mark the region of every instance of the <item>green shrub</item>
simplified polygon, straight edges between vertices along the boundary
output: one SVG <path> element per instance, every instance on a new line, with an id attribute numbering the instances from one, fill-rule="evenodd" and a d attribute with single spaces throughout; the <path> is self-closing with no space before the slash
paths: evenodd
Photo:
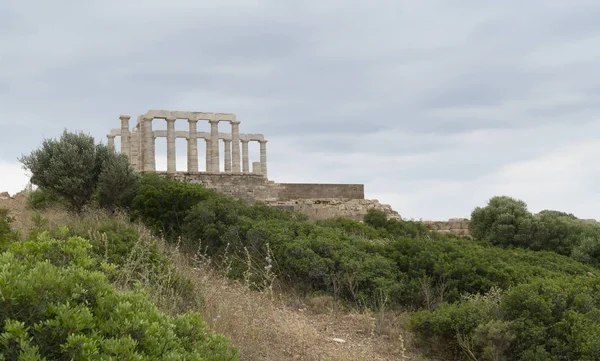
<path id="1" fill-rule="evenodd" d="M 535 216 L 527 211 L 526 203 L 507 197 L 493 197 L 485 208 L 478 207 L 473 211 L 470 226 L 471 235 L 481 240 L 488 240 L 491 244 L 503 247 L 523 247 L 538 251 L 551 251 L 563 255 L 574 255 L 577 259 L 594 265 L 594 257 L 585 256 L 584 248 L 594 252 L 589 248 L 593 243 L 592 239 L 600 239 L 600 226 L 583 221 L 568 213 L 550 210 L 544 210 Z M 586 244 L 583 248 L 579 246 L 585 240 Z"/>
<path id="2" fill-rule="evenodd" d="M 9 210 L 5 208 L 0 208 L 0 252 L 7 246 L 9 242 L 13 241 L 14 236 L 15 238 L 15 233 L 11 227 L 11 223 L 15 220 L 9 215 Z"/>
<path id="3" fill-rule="evenodd" d="M 151 174 L 142 176 L 138 191 L 132 203 L 132 214 L 134 218 L 140 219 L 154 231 L 162 234 L 171 239 L 181 236 L 182 226 L 189 210 L 201 201 L 206 200 L 214 195 L 215 193 L 206 189 L 199 185 L 195 184 L 177 181 L 169 177 L 160 176 L 155 174 Z"/>
<path id="4" fill-rule="evenodd" d="M 532 236 L 534 219 L 532 215 L 527 209 L 526 204 L 522 201 L 504 196 L 498 196 L 490 199 L 486 207 L 478 207 L 472 212 L 469 227 L 470 234 L 475 238 L 488 240 L 492 245 L 507 246 L 528 247 Z"/>
<path id="5" fill-rule="evenodd" d="M 133 199 L 136 195 L 139 184 L 139 176 L 130 166 L 128 157 L 124 154 L 116 154 L 107 158 L 102 165 L 102 170 L 99 175 L 94 197 L 101 207 L 113 210 L 116 208 L 130 208 Z"/>
<path id="6" fill-rule="evenodd" d="M 386 214 L 382 211 L 381 211 L 374 209 L 369 209 L 363 219 L 365 223 L 375 228 L 385 228 L 387 224 L 388 218 Z"/>
<path id="7" fill-rule="evenodd" d="M 30 209 L 37 210 L 43 210 L 55 205 L 61 205 L 65 203 L 63 199 L 55 193 L 49 190 L 40 187 L 27 195 L 27 205 Z"/>
<path id="8" fill-rule="evenodd" d="M 443 305 L 433 312 L 424 311 L 416 313 L 410 323 L 422 342 L 435 342 L 447 345 L 446 353 L 455 355 L 469 351 L 482 360 L 600 360 L 600 345 L 597 341 L 600 337 L 600 284 L 597 277 L 584 277 L 537 278 L 530 283 L 522 283 L 508 290 L 501 298 L 497 292 L 495 297 L 470 296 L 457 303 Z"/>
<path id="9" fill-rule="evenodd" d="M 55 200 L 51 197 L 55 196 L 67 202 L 74 211 L 80 211 L 91 202 L 92 196 L 96 190 L 102 173 L 102 185 L 99 191 L 99 199 L 102 203 L 112 207 L 117 206 L 131 198 L 131 192 L 133 177 L 131 169 L 123 156 L 117 154 L 106 146 L 102 144 L 95 144 L 92 136 L 82 133 L 70 133 L 65 130 L 60 139 L 45 139 L 40 147 L 29 154 L 20 158 L 23 167 L 32 173 L 31 182 L 49 193 L 46 198 L 35 195 L 31 205 L 44 206 L 45 202 Z M 109 170 L 108 167 L 117 167 Z"/>
<path id="10" fill-rule="evenodd" d="M 87 253 L 92 246 L 82 238 L 72 237 L 65 241 L 51 239 L 14 245 L 12 250 L 0 255 L 0 339 L 0 359 L 11 360 L 21 359 L 34 360 L 48 359 L 55 360 L 92 360 L 109 359 L 132 360 L 233 360 L 238 358 L 237 353 L 224 338 L 207 330 L 204 323 L 197 314 L 186 314 L 175 317 L 164 315 L 147 298 L 143 293 L 119 292 L 108 281 L 103 273 L 91 270 L 89 266 L 93 259 Z"/>
<path id="11" fill-rule="evenodd" d="M 584 237 L 580 242 L 578 246 L 574 248 L 571 254 L 571 257 L 576 260 L 590 265 L 597 268 L 600 268 L 600 238 L 596 237 Z"/>

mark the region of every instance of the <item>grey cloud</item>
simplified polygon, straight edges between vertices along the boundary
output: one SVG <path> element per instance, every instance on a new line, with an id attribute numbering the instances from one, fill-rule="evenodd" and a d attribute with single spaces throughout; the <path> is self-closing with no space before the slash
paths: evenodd
<path id="1" fill-rule="evenodd" d="M 269 169 L 275 180 L 365 182 L 369 193 L 387 195 L 400 207 L 412 207 L 406 212 L 456 216 L 471 205 L 458 204 L 474 186 L 485 189 L 485 178 L 508 164 L 541 157 L 547 150 L 590 139 L 597 133 L 598 86 L 597 51 L 589 47 L 600 34 L 598 1 L 510 1 L 493 3 L 470 0 L 449 4 L 444 1 L 382 1 L 377 4 L 355 1 L 306 2 L 231 0 L 217 2 L 183 0 L 126 2 L 111 0 L 79 2 L 57 0 L 53 2 L 8 0 L 0 4 L 0 37 L 4 46 L 0 64 L 0 124 L 12 132 L 0 132 L 1 160 L 12 160 L 40 144 L 43 137 L 59 136 L 63 129 L 84 130 L 101 140 L 110 128 L 119 127 L 118 114 L 138 115 L 152 108 L 235 112 L 242 121 L 242 132 L 264 133 L 269 141 Z M 455 194 L 430 198 L 428 187 L 452 190 Z"/>

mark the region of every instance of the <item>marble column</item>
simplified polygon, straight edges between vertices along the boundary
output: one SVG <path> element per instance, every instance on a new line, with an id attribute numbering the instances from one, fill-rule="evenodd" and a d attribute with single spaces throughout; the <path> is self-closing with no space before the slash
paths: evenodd
<path id="1" fill-rule="evenodd" d="M 232 141 L 228 139 L 223 139 L 224 145 L 224 171 L 227 173 L 231 173 L 232 169 L 231 148 Z"/>
<path id="2" fill-rule="evenodd" d="M 234 119 L 231 123 L 232 130 L 231 128 L 232 156 L 233 156 L 232 161 L 232 173 L 240 173 L 240 150 L 239 131 L 239 127 L 240 121 Z"/>
<path id="3" fill-rule="evenodd" d="M 261 140 L 260 142 L 259 140 L 260 146 L 260 154 L 261 174 L 265 176 L 267 176 L 267 161 L 266 146 L 267 140 Z"/>
<path id="4" fill-rule="evenodd" d="M 139 130 L 137 126 L 131 131 L 130 136 L 130 165 L 131 165 L 133 169 L 137 170 L 138 169 L 139 147 Z"/>
<path id="5" fill-rule="evenodd" d="M 261 174 L 261 163 L 259 162 L 252 162 L 252 173 L 255 174 Z"/>
<path id="6" fill-rule="evenodd" d="M 210 172 L 211 166 L 211 158 L 212 160 L 211 153 L 211 147 L 210 140 L 209 138 L 205 138 L 206 150 L 206 158 L 205 165 L 206 163 L 205 170 L 206 172 Z"/>
<path id="7" fill-rule="evenodd" d="M 211 172 L 216 173 L 220 173 L 220 164 L 218 134 L 218 126 L 219 120 L 210 120 L 211 130 L 210 136 L 211 140 Z"/>
<path id="8" fill-rule="evenodd" d="M 115 135 L 109 135 L 111 134 L 107 135 L 108 141 L 108 148 L 114 151 L 115 150 L 115 146 L 114 142 L 115 138 Z"/>
<path id="9" fill-rule="evenodd" d="M 157 136 L 154 136 L 153 134 L 150 150 L 150 157 L 152 164 L 152 170 L 155 171 L 156 171 L 156 142 Z"/>
<path id="10" fill-rule="evenodd" d="M 198 160 L 197 137 L 197 124 L 198 120 L 192 120 L 188 120 L 189 124 L 189 136 L 187 140 L 188 142 L 188 149 L 187 160 L 188 164 L 187 169 L 188 172 L 198 172 Z"/>
<path id="11" fill-rule="evenodd" d="M 152 172 L 155 171 L 154 146 L 154 136 L 152 126 L 153 118 L 144 118 L 143 121 L 144 138 L 142 141 L 144 145 L 142 157 L 143 161 L 143 165 L 142 167 L 143 171 L 148 171 Z"/>
<path id="12" fill-rule="evenodd" d="M 176 154 L 175 121 L 177 119 L 169 118 L 171 119 L 166 119 L 167 123 L 167 173 L 176 173 Z"/>
<path id="13" fill-rule="evenodd" d="M 121 123 L 121 153 L 125 154 L 129 157 L 130 146 L 129 145 L 130 136 L 129 131 L 129 122 L 130 116 L 125 115 L 121 115 L 120 117 Z"/>
<path id="14" fill-rule="evenodd" d="M 247 140 L 241 140 L 242 148 L 242 172 L 245 173 L 249 173 L 250 171 L 249 167 L 248 146 L 249 141 Z"/>

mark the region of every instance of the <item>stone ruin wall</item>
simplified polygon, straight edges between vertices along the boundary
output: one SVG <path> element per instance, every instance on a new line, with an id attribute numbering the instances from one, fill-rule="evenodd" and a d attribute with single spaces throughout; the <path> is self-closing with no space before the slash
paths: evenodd
<path id="1" fill-rule="evenodd" d="M 436 232 L 447 234 L 452 234 L 462 236 L 470 236 L 469 231 L 469 224 L 470 220 L 466 218 L 454 218 L 447 221 L 420 221 L 429 229 Z"/>
<path id="2" fill-rule="evenodd" d="M 276 183 L 259 175 L 249 174 L 236 175 L 230 174 L 205 174 L 175 173 L 174 178 L 200 184 L 206 188 L 214 190 L 219 193 L 224 194 L 251 202 L 256 201 L 262 201 L 274 207 L 307 215 L 311 219 L 317 220 L 340 217 L 357 220 L 362 220 L 369 210 L 373 208 L 384 212 L 391 218 L 401 220 L 400 215 L 392 209 L 390 205 L 382 204 L 377 200 L 364 199 L 364 186 L 360 184 L 321 184 L 299 183 Z"/>

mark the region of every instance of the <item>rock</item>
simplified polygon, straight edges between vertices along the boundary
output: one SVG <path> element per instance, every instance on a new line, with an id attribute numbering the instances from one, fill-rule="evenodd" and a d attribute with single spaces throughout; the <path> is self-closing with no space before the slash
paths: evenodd
<path id="1" fill-rule="evenodd" d="M 0 194 L 0 199 L 6 200 L 7 199 L 11 199 L 11 197 L 9 193 L 7 192 L 3 192 L 1 193 Z"/>
<path id="2" fill-rule="evenodd" d="M 338 338 L 334 338 L 333 341 L 339 343 L 345 343 L 346 341 L 344 339 Z"/>

